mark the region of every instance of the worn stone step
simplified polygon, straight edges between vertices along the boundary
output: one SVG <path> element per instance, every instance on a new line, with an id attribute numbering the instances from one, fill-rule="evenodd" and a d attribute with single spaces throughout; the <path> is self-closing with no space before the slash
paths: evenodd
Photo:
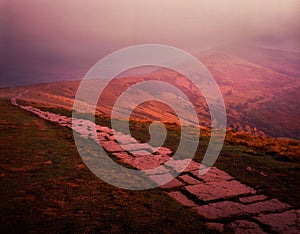
<path id="1" fill-rule="evenodd" d="M 258 214 L 262 212 L 274 212 L 284 210 L 292 207 L 287 204 L 283 203 L 276 199 L 271 200 L 263 201 L 246 205 L 239 203 L 230 201 L 226 201 L 215 203 L 205 205 L 194 208 L 198 213 L 198 214 L 206 219 L 211 220 L 215 220 L 225 218 L 229 218 L 235 216 L 249 215 L 253 215 Z"/>
<path id="2" fill-rule="evenodd" d="M 231 232 L 232 232 L 236 234 L 267 234 L 258 224 L 250 221 L 244 220 L 237 220 L 235 221 L 229 225 L 228 226 Z"/>
<path id="3" fill-rule="evenodd" d="M 300 232 L 300 210 L 289 210 L 291 211 L 286 211 L 281 213 L 261 214 L 256 218 L 259 221 L 264 224 L 268 225 L 272 231 L 279 233 L 299 234 Z"/>
<path id="4" fill-rule="evenodd" d="M 193 185 L 189 185 L 184 187 L 189 193 L 197 197 L 198 199 L 206 202 L 215 200 L 223 198 L 227 198 L 232 197 L 243 194 L 255 194 L 256 191 L 252 188 L 245 185 L 236 180 L 232 180 L 230 181 L 222 180 L 224 181 L 216 180 L 218 181 L 213 181 L 200 184 Z"/>

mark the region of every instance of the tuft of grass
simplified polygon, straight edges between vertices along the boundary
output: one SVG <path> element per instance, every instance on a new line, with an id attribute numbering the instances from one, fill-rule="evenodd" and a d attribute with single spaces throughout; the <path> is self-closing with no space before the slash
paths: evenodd
<path id="1" fill-rule="evenodd" d="M 288 139 L 284 139 L 274 138 L 266 136 L 253 135 L 246 133 L 241 132 L 227 131 L 226 142 L 232 145 L 243 145 L 250 149 L 249 152 L 255 155 L 263 154 L 267 154 L 271 155 L 275 159 L 282 161 L 296 162 L 300 162 L 300 141 L 296 140 Z"/>

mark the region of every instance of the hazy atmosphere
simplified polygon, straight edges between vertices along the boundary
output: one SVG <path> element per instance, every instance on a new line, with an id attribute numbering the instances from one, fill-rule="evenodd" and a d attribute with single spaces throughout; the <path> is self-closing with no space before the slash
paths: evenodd
<path id="1" fill-rule="evenodd" d="M 300 0 L 52 0 L 0 0 L 1 65 L 0 94 L 0 233 L 197 233 L 218 234 L 225 233 L 290 234 L 300 233 L 300 39 Z"/>
<path id="2" fill-rule="evenodd" d="M 153 43 L 171 45 L 185 50 L 196 56 L 202 51 L 210 48 L 232 44 L 249 44 L 275 48 L 283 50 L 300 51 L 299 44 L 300 31 L 299 27 L 300 17 L 300 1 L 295 0 L 239 1 L 187 1 L 140 1 L 136 0 L 116 1 L 91 0 L 83 2 L 79 0 L 46 0 L 42 1 L 32 0 L 1 0 L 1 48 L 2 58 L 0 87 L 68 80 L 80 80 L 93 64 L 106 55 L 118 49 L 136 44 Z"/>

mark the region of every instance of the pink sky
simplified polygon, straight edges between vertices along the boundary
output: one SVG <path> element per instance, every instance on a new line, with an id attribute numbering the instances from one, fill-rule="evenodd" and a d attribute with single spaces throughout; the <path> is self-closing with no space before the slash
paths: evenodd
<path id="1" fill-rule="evenodd" d="M 1 86 L 73 79 L 81 79 L 84 73 L 102 57 L 118 49 L 135 44 L 154 43 L 165 44 L 178 47 L 187 51 L 196 56 L 201 50 L 229 43 L 233 44 L 242 42 L 272 46 L 279 49 L 300 50 L 299 42 L 300 0 L 252 0 L 228 1 L 220 0 L 208 1 L 191 0 L 187 1 L 177 0 L 154 0 L 150 1 L 132 0 L 115 1 L 93 0 L 1 0 L 2 42 L 2 54 L 4 61 L 2 65 Z"/>

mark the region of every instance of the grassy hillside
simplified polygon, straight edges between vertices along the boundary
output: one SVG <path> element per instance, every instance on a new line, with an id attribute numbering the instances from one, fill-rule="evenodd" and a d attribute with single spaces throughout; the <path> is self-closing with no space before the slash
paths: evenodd
<path id="1" fill-rule="evenodd" d="M 285 202 L 292 204 L 290 205 L 300 206 L 300 195 L 298 192 L 300 188 L 300 142 L 295 140 L 281 139 L 264 136 L 258 136 L 240 132 L 235 132 L 230 130 L 227 133 L 224 146 L 220 155 L 215 165 L 242 181 L 272 197 L 278 198 Z M 130 122 L 131 133 L 134 137 L 146 143 L 150 139 L 148 128 L 151 122 L 147 121 L 133 121 Z M 180 129 L 178 125 L 167 122 L 166 127 L 168 131 L 168 135 L 164 145 L 175 151 L 180 140 Z M 209 129 L 201 129 L 201 138 L 197 152 L 195 156 L 195 160 L 201 162 L 208 144 L 210 134 Z M 110 118 L 97 116 L 96 121 L 99 125 L 110 126 Z M 67 116 L 71 116 L 71 112 L 63 109 L 45 108 L 44 109 L 54 113 L 60 113 Z"/>
<path id="2" fill-rule="evenodd" d="M 2 233 L 21 232 L 31 232 L 40 233 L 45 231 L 49 233 L 68 232 L 110 232 L 114 233 L 127 232 L 194 233 L 211 233 L 204 228 L 199 216 L 186 209 L 173 200 L 159 189 L 155 189 L 144 191 L 131 191 L 119 189 L 111 186 L 102 181 L 91 173 L 82 161 L 73 142 L 71 130 L 50 122 L 45 121 L 28 112 L 10 105 L 8 101 L 0 100 L 1 109 L 0 116 L 0 142 L 1 158 L 0 168 L 1 174 L 0 186 L 1 190 L 0 197 L 0 228 Z"/>

